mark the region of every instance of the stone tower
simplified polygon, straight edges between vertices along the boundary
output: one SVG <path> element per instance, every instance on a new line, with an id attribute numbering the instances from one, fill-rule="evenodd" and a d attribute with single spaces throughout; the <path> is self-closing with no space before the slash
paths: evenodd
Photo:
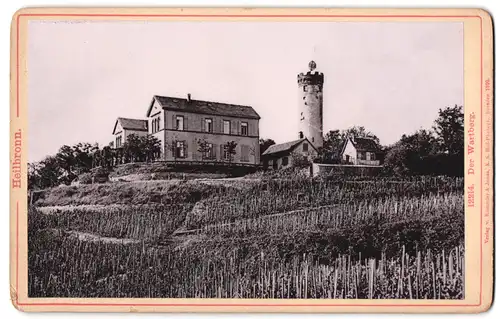
<path id="1" fill-rule="evenodd" d="M 298 74 L 299 102 L 299 137 L 305 137 L 317 148 L 321 148 L 323 145 L 323 92 L 324 74 L 316 71 L 316 63 L 312 60 L 309 64 L 309 70 L 306 74 L 302 73 Z"/>

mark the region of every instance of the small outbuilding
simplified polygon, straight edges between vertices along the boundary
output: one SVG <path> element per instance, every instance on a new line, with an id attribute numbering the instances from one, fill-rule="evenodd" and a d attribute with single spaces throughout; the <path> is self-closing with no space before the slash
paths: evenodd
<path id="1" fill-rule="evenodd" d="M 358 165 L 377 166 L 381 164 L 381 160 L 382 154 L 381 150 L 378 144 L 374 139 L 362 137 L 348 137 L 345 141 L 341 153 L 342 164 Z"/>
<path id="2" fill-rule="evenodd" d="M 271 145 L 262 155 L 262 165 L 264 169 L 279 169 L 293 166 L 295 161 L 299 159 L 304 159 L 312 162 L 312 159 L 318 155 L 318 151 L 310 141 L 306 138 L 301 138 L 301 139 L 279 144 Z"/>

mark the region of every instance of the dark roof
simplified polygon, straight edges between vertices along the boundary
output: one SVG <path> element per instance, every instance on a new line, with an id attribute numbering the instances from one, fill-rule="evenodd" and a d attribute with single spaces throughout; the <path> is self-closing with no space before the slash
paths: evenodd
<path id="1" fill-rule="evenodd" d="M 149 115 L 153 104 L 155 100 L 160 104 L 163 109 L 176 110 L 187 112 L 211 115 L 221 115 L 245 118 L 260 119 L 260 117 L 256 111 L 252 107 L 248 106 L 239 105 L 197 100 L 192 100 L 188 101 L 187 99 L 172 97 L 161 96 L 155 95 L 147 113 Z"/>
<path id="2" fill-rule="evenodd" d="M 289 152 L 293 150 L 297 145 L 306 140 L 309 142 L 307 138 L 303 138 L 301 139 L 300 139 L 284 143 L 271 145 L 262 155 L 270 155 L 285 152 Z"/>
<path id="3" fill-rule="evenodd" d="M 376 152 L 380 150 L 380 148 L 373 138 L 368 138 L 354 137 L 356 138 L 351 138 L 351 141 L 356 149 L 357 150 L 363 151 Z"/>
<path id="4" fill-rule="evenodd" d="M 137 119 L 123 118 L 119 117 L 116 122 L 113 132 L 114 134 L 116 129 L 116 124 L 119 122 L 123 129 L 139 131 L 148 131 L 148 121 L 146 120 Z"/>

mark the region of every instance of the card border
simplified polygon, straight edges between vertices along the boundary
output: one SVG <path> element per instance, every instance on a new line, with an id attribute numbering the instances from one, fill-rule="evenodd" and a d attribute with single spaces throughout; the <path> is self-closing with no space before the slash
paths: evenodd
<path id="1" fill-rule="evenodd" d="M 482 14 L 460 15 L 402 14 L 261 14 L 192 14 L 186 13 L 158 14 L 108 13 L 49 13 L 23 13 L 23 8 L 14 15 L 16 33 L 15 40 L 16 49 L 15 90 L 16 119 L 21 118 L 20 99 L 20 27 L 21 19 L 28 17 L 62 18 L 67 17 L 92 18 L 99 17 L 122 18 L 248 18 L 376 18 L 380 19 L 387 18 L 404 18 L 411 19 L 415 18 L 464 19 L 480 19 L 480 84 L 481 90 L 480 115 L 480 166 L 481 170 L 480 177 L 481 185 L 479 193 L 480 205 L 480 264 L 479 303 L 442 304 L 437 300 L 418 300 L 419 304 L 405 303 L 388 304 L 384 303 L 356 303 L 356 298 L 347 303 L 299 303 L 295 304 L 285 303 L 200 303 L 123 303 L 75 302 L 19 302 L 17 294 L 19 290 L 19 267 L 20 263 L 19 248 L 20 225 L 19 220 L 19 201 L 16 201 L 15 214 L 16 235 L 15 254 L 15 288 L 16 294 L 13 299 L 14 306 L 19 309 L 19 306 L 37 306 L 58 307 L 62 306 L 95 307 L 108 307 L 112 306 L 127 307 L 246 307 L 358 307 L 395 307 L 399 308 L 410 307 L 436 307 L 473 308 L 480 309 L 484 308 L 483 291 L 484 252 L 482 236 L 483 232 L 483 172 L 483 147 L 484 115 L 483 111 L 484 97 L 484 76 L 483 72 L 484 66 L 484 45 L 483 40 L 485 36 L 483 28 L 484 21 Z M 122 300 L 141 300 L 141 298 L 128 298 Z M 432 303 L 420 303 L 423 301 L 429 301 Z"/>

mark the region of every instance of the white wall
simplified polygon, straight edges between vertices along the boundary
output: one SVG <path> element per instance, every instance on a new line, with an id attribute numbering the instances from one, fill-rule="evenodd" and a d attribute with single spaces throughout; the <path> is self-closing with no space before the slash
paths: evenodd
<path id="1" fill-rule="evenodd" d="M 357 152 L 354 146 L 351 141 L 352 140 L 348 140 L 346 147 L 342 155 L 342 158 L 344 161 L 347 160 L 347 156 L 349 156 L 349 161 L 354 164 L 357 164 Z"/>

